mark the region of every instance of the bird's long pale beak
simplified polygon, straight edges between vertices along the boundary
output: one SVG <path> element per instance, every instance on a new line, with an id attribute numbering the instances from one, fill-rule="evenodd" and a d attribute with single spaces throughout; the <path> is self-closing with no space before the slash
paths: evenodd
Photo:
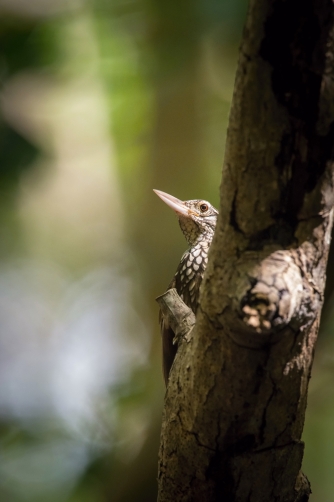
<path id="1" fill-rule="evenodd" d="M 176 213 L 186 217 L 190 217 L 190 216 L 195 213 L 189 209 L 185 204 L 184 202 L 176 198 L 175 197 L 164 192 L 159 190 L 153 189 L 153 190 L 167 205 L 173 209 Z"/>

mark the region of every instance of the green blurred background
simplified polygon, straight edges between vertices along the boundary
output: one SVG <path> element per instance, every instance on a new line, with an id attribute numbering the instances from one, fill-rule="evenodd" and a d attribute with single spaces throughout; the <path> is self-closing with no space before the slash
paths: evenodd
<path id="1" fill-rule="evenodd" d="M 164 291 L 186 246 L 173 214 L 151 191 L 155 187 L 183 199 L 206 198 L 218 207 L 218 193 L 227 124 L 238 51 L 246 8 L 245 0 L 108 0 L 0 0 L 0 60 L 1 84 L 0 163 L 0 502 L 152 502 L 156 500 L 157 455 L 164 390 L 160 366 L 160 338 L 154 298 Z M 306 448 L 304 467 L 312 482 L 314 502 L 334 501 L 334 368 L 332 331 L 334 323 L 333 270 L 329 269 L 328 295 L 311 384 L 305 434 Z"/>

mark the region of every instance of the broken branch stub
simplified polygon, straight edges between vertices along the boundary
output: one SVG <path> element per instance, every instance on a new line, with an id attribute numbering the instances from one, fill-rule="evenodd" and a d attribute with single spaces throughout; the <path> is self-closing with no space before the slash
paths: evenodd
<path id="1" fill-rule="evenodd" d="M 176 341 L 180 342 L 182 338 L 188 340 L 190 332 L 195 323 L 195 315 L 193 312 L 182 300 L 174 288 L 169 290 L 162 295 L 157 297 L 156 300 L 159 305 L 164 318 L 168 320 L 168 323 L 174 332 L 175 334 Z"/>

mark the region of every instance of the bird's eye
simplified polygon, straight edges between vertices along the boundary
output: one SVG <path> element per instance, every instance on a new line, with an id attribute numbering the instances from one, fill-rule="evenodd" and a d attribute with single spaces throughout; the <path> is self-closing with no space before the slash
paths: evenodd
<path id="1" fill-rule="evenodd" d="M 208 210 L 208 204 L 204 203 L 200 204 L 200 210 L 203 214 L 204 213 Z"/>

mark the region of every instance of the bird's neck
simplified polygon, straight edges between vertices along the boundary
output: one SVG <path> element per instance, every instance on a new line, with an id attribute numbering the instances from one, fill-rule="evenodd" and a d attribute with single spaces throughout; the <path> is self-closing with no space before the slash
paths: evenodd
<path id="1" fill-rule="evenodd" d="M 210 225 L 202 226 L 196 222 L 189 218 L 179 217 L 179 223 L 182 231 L 190 247 L 190 249 L 198 245 L 205 247 L 209 247 L 212 241 L 214 233 L 214 229 Z"/>
<path id="2" fill-rule="evenodd" d="M 188 241 L 189 245 L 189 248 L 192 249 L 193 247 L 197 247 L 199 246 L 203 248 L 209 248 L 211 244 L 213 237 L 214 233 L 213 230 L 209 229 L 207 231 L 199 234 L 196 238 L 191 241 Z"/>

